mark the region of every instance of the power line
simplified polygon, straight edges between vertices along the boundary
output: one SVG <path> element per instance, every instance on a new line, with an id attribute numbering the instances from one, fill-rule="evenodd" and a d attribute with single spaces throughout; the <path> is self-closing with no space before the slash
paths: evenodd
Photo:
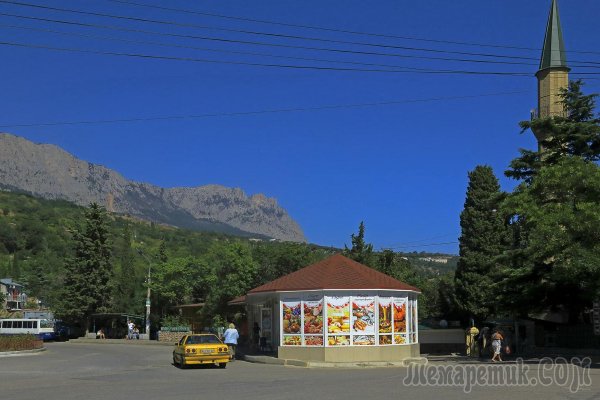
<path id="1" fill-rule="evenodd" d="M 142 18 L 111 14 L 62 8 L 46 6 L 36 4 L 5 0 L 0 0 L 0 3 L 10 4 L 25 7 L 35 8 L 82 15 L 87 15 L 115 19 L 174 26 L 199 29 L 239 33 L 262 36 L 312 41 L 360 46 L 417 51 L 450 54 L 484 57 L 527 60 L 538 60 L 537 58 L 517 56 L 512 56 L 484 53 L 463 52 L 425 48 L 363 42 L 358 42 L 291 35 L 276 33 L 252 31 L 239 29 L 234 29 L 193 24 L 188 24 L 171 21 Z"/>
<path id="2" fill-rule="evenodd" d="M 313 58 L 277 55 L 273 54 L 253 52 L 237 51 L 199 47 L 149 41 L 143 41 L 106 36 L 102 36 L 60 31 L 50 29 L 4 24 L 0 24 L 1 27 L 49 33 L 77 37 L 114 41 L 137 44 L 154 45 L 158 46 L 215 52 L 229 54 L 257 56 L 308 61 L 324 62 L 354 65 L 373 66 L 389 68 L 403 69 L 416 71 L 439 72 L 453 72 L 453 70 L 443 70 L 409 67 L 398 65 L 371 63 L 356 62 L 348 61 Z"/>
<path id="3" fill-rule="evenodd" d="M 177 34 L 135 29 L 118 26 L 93 24 L 45 18 L 25 16 L 0 12 L 0 16 L 5 16 L 23 19 L 40 21 L 93 28 L 99 28 L 104 29 L 164 36 L 191 39 L 228 43 L 245 44 L 271 47 L 295 49 L 326 52 L 331 52 L 341 54 L 368 55 L 414 59 L 460 62 L 484 64 L 528 65 L 537 65 L 537 63 L 517 62 L 453 58 L 447 57 L 435 57 L 389 53 L 340 49 L 295 45 L 276 43 L 241 40 L 218 37 L 191 35 Z"/>
<path id="4" fill-rule="evenodd" d="M 456 100 L 479 98 L 529 93 L 531 91 L 514 91 L 512 92 L 502 92 L 472 95 L 458 96 L 438 97 L 419 99 L 396 100 L 380 102 L 348 104 L 319 106 L 313 107 L 302 107 L 248 111 L 217 113 L 213 113 L 190 115 L 179 115 L 152 117 L 128 118 L 105 120 L 70 121 L 54 122 L 32 123 L 8 124 L 0 125 L 0 128 L 33 127 L 65 125 L 84 125 L 113 123 L 134 122 L 142 122 L 168 120 L 197 119 L 203 118 L 218 117 L 244 116 L 277 113 L 302 112 L 367 107 L 417 103 Z"/>
<path id="5" fill-rule="evenodd" d="M 83 53 L 136 58 L 145 59 L 150 59 L 204 63 L 248 66 L 275 68 L 328 71 L 359 72 L 392 73 L 436 74 L 478 75 L 511 76 L 516 76 L 527 77 L 531 74 L 524 72 L 474 71 L 458 70 L 434 70 L 428 71 L 406 70 L 389 69 L 345 68 L 322 66 L 260 63 L 237 61 L 215 60 L 202 58 L 180 57 L 144 54 L 138 53 L 125 53 L 109 51 L 103 51 L 84 49 L 57 47 L 25 43 L 10 42 L 0 41 L 0 45 L 27 48 L 41 49 L 54 51 Z"/>
<path id="6" fill-rule="evenodd" d="M 482 43 L 421 38 L 410 36 L 404 36 L 340 29 L 331 28 L 319 26 L 287 23 L 269 20 L 265 20 L 204 12 L 192 10 L 168 7 L 130 1 L 120 0 L 107 0 L 112 2 L 143 7 L 183 13 L 188 14 L 199 15 L 225 19 L 266 24 L 280 26 L 333 32 L 391 39 L 397 39 L 437 43 L 496 48 L 536 51 L 541 51 L 540 48 L 521 47 L 517 46 L 488 44 Z M 600 54 L 600 52 L 590 51 L 569 51 L 570 53 L 593 54 Z"/>

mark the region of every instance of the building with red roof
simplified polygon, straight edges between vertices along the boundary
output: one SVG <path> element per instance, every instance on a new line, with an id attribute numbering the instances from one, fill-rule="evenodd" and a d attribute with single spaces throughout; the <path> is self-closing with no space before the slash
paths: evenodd
<path id="1" fill-rule="evenodd" d="M 337 254 L 285 276 L 250 290 L 244 298 L 234 299 L 231 304 L 246 304 L 249 326 L 259 325 L 261 339 L 255 337 L 255 342 L 277 349 L 278 358 L 335 362 L 380 361 L 396 361 L 419 356 L 417 320 L 418 310 L 417 298 L 421 290 L 341 255 Z"/>

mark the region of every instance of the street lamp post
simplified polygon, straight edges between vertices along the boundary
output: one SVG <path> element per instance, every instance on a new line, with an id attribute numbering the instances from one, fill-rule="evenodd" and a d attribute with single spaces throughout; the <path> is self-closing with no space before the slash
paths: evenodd
<path id="1" fill-rule="evenodd" d="M 146 259 L 148 263 L 147 286 L 146 310 L 145 322 L 146 328 L 145 330 L 148 340 L 150 339 L 150 321 L 151 299 L 151 290 L 150 286 L 151 282 L 151 266 L 152 264 L 150 260 L 142 251 L 138 249 L 138 253 Z"/>

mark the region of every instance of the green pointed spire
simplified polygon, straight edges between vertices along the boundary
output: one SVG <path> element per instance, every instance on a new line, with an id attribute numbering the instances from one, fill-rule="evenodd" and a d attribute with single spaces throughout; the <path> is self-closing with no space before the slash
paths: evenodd
<path id="1" fill-rule="evenodd" d="M 567 67 L 566 54 L 558 9 L 557 0 L 552 0 L 552 2 L 547 24 L 541 60 L 539 69 L 542 70 L 547 68 L 560 67 L 565 68 Z"/>

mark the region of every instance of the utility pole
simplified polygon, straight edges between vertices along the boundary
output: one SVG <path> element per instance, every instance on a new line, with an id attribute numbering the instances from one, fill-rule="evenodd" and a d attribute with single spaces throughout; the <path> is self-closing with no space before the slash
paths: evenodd
<path id="1" fill-rule="evenodd" d="M 152 264 L 150 259 L 138 248 L 138 253 L 146 259 L 148 263 L 147 286 L 146 310 L 145 323 L 146 329 L 145 327 L 145 332 L 149 341 L 150 338 L 150 321 L 151 299 L 151 290 L 150 286 L 151 282 L 151 268 Z"/>

